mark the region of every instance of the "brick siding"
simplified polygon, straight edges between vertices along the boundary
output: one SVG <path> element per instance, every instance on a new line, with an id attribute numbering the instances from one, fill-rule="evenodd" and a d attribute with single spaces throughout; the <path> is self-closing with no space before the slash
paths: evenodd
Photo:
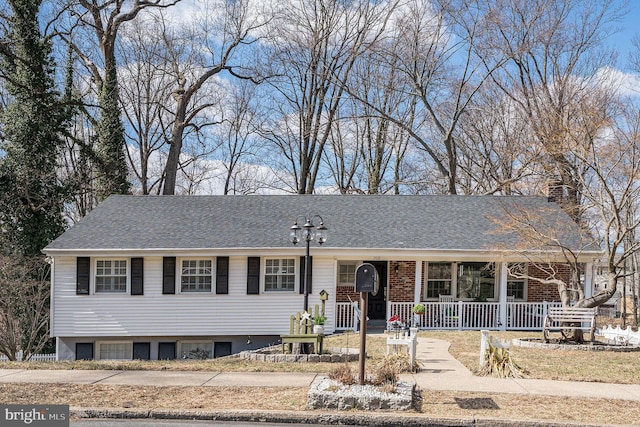
<path id="1" fill-rule="evenodd" d="M 560 299 L 557 285 L 546 284 L 530 279 L 528 281 L 528 293 L 527 298 L 528 302 L 534 302 L 549 301 L 547 302 L 558 301 Z M 570 266 L 567 264 L 556 264 L 559 273 L 559 277 L 567 283 L 569 283 L 571 273 L 570 272 Z M 528 272 L 529 276 L 545 279 L 549 276 L 545 272 L 533 264 L 529 264 Z"/>

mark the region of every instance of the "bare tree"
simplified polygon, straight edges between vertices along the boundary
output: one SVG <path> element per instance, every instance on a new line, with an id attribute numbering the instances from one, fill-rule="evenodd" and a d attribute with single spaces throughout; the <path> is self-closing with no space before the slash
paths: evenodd
<path id="1" fill-rule="evenodd" d="M 222 167 L 224 172 L 223 194 L 248 194 L 256 192 L 264 183 L 259 182 L 261 177 L 251 171 L 255 166 L 260 163 L 259 159 L 262 143 L 257 139 L 260 118 L 256 98 L 256 86 L 251 82 L 244 80 L 231 89 L 225 102 L 226 106 L 225 120 L 221 127 L 219 149 Z"/>
<path id="2" fill-rule="evenodd" d="M 274 21 L 273 43 L 267 56 L 269 60 L 268 73 L 276 77 L 267 80 L 277 95 L 273 100 L 274 108 L 270 126 L 262 132 L 285 158 L 282 167 L 288 171 L 295 183 L 288 183 L 293 191 L 302 194 L 314 193 L 321 168 L 325 148 L 332 134 L 339 110 L 344 100 L 344 87 L 341 82 L 347 81 L 359 56 L 370 48 L 383 32 L 395 2 L 369 1 L 340 2 L 333 0 L 318 0 L 310 1 L 293 0 L 281 5 L 281 20 Z"/>
<path id="3" fill-rule="evenodd" d="M 461 118 L 457 135 L 459 153 L 458 158 L 458 186 L 463 194 L 503 194 L 507 195 L 535 193 L 538 187 L 537 180 L 540 175 L 536 162 L 542 154 L 537 145 L 531 145 L 529 129 L 525 121 L 519 115 L 513 103 L 500 92 L 495 86 L 485 85 L 477 95 L 465 114 Z"/>
<path id="4" fill-rule="evenodd" d="M 168 142 L 162 125 L 171 121 L 167 109 L 167 104 L 173 90 L 174 80 L 165 66 L 166 53 L 163 32 L 157 30 L 165 25 L 161 15 L 147 14 L 123 27 L 123 40 L 118 46 L 118 56 L 122 64 L 119 75 L 123 115 L 125 119 L 125 148 L 130 169 L 138 183 L 138 191 L 142 194 L 160 193 L 162 187 L 164 162 L 166 157 L 161 151 Z"/>
<path id="5" fill-rule="evenodd" d="M 400 84 L 395 85 L 394 90 L 405 99 L 413 99 L 416 106 L 415 114 L 399 116 L 396 111 L 385 111 L 378 105 L 367 100 L 363 92 L 350 87 L 349 93 L 375 110 L 377 114 L 403 128 L 421 150 L 426 153 L 428 164 L 436 169 L 442 183 L 442 191 L 456 195 L 458 152 L 456 133 L 460 121 L 477 92 L 495 67 L 501 63 L 500 57 L 481 58 L 478 54 L 478 40 L 486 24 L 486 13 L 481 2 L 456 1 L 428 3 L 410 0 L 397 9 L 392 20 L 394 30 L 385 41 L 375 48 L 381 62 L 396 70 L 396 74 L 402 77 Z"/>
<path id="6" fill-rule="evenodd" d="M 410 122 L 415 112 L 415 98 L 406 99 L 397 89 L 400 83 L 397 77 L 398 73 L 395 67 L 380 63 L 375 47 L 359 56 L 347 86 L 360 88 L 360 92 L 366 103 L 350 96 L 338 114 L 335 128 L 330 138 L 330 149 L 326 154 L 326 162 L 341 194 L 354 192 L 372 194 L 391 192 L 400 193 L 402 162 L 407 149 L 409 138 L 406 131 L 385 116 L 393 114 L 397 117 L 403 117 L 403 123 Z M 385 115 L 378 114 L 377 109 L 385 112 Z"/>
<path id="7" fill-rule="evenodd" d="M 49 293 L 50 289 L 48 277 L 50 271 L 49 267 L 42 257 L 33 257 L 23 258 L 0 256 L 0 321 L 0 353 L 4 354 L 9 360 L 16 361 L 18 351 L 22 351 L 22 360 L 29 360 L 33 354 L 40 353 L 49 341 Z"/>
<path id="8" fill-rule="evenodd" d="M 492 74 L 493 81 L 517 106 L 530 129 L 531 144 L 538 144 L 543 154 L 540 164 L 544 169 L 547 176 L 558 176 L 567 192 L 563 207 L 572 218 L 579 221 L 583 211 L 581 207 L 584 176 L 586 172 L 581 162 L 573 157 L 566 147 L 570 132 L 575 132 L 578 126 L 599 126 L 595 121 L 583 121 L 572 114 L 576 111 L 573 106 L 580 103 L 589 96 L 598 76 L 596 70 L 612 62 L 611 54 L 603 47 L 602 42 L 611 30 L 610 24 L 620 15 L 613 1 L 585 2 L 578 0 L 499 0 L 492 3 L 490 16 L 493 24 L 486 27 L 484 38 L 487 54 L 502 55 L 509 58 L 509 63 Z M 595 130 L 584 127 L 581 132 L 587 136 L 593 134 Z"/>
<path id="9" fill-rule="evenodd" d="M 566 306 L 572 304 L 577 307 L 597 307 L 609 300 L 617 290 L 618 281 L 630 273 L 625 264 L 640 251 L 640 243 L 634 237 L 640 224 L 637 207 L 640 193 L 640 117 L 638 109 L 634 106 L 623 105 L 611 116 L 606 128 L 602 126 L 589 144 L 585 144 L 583 135 L 578 134 L 571 144 L 564 145 L 566 153 L 576 159 L 585 171 L 580 182 L 584 211 L 580 228 L 576 223 L 575 230 L 568 230 L 550 214 L 543 218 L 525 210 L 505 209 L 505 217 L 497 221 L 500 230 L 516 234 L 521 240 L 521 246 L 515 249 L 528 254 L 542 251 L 555 250 L 565 262 L 544 262 L 534 255 L 529 255 L 531 262 L 540 270 L 546 272 L 546 278 L 527 277 L 532 280 L 557 286 L 562 304 Z M 592 252 L 603 250 L 603 263 L 607 268 L 607 287 L 593 295 L 586 294 L 581 280 L 583 269 L 579 261 L 587 250 Z M 601 116 L 601 103 L 581 103 L 584 117 L 599 120 Z M 563 264 L 569 266 L 571 273 L 568 277 L 561 272 Z M 581 331 L 574 330 L 574 339 L 582 340 Z M 581 238 L 576 240 L 570 236 L 579 234 Z"/>
<path id="10" fill-rule="evenodd" d="M 175 194 L 177 173 L 181 166 L 181 157 L 185 132 L 190 129 L 197 132 L 201 131 L 202 127 L 220 123 L 221 120 L 205 120 L 198 124 L 194 123 L 196 118 L 217 106 L 217 100 L 211 98 L 212 88 L 205 97 L 200 91 L 208 84 L 212 84 L 212 77 L 224 72 L 238 78 L 249 79 L 253 73 L 247 64 L 248 52 L 243 52 L 242 48 L 252 44 L 259 35 L 258 31 L 269 21 L 269 13 L 259 13 L 250 7 L 250 2 L 246 0 L 230 1 L 216 1 L 210 0 L 203 3 L 192 27 L 182 27 L 183 33 L 173 36 L 167 28 L 164 32 L 168 55 L 167 61 L 172 67 L 172 75 L 175 80 L 173 94 L 173 115 L 170 138 L 170 147 L 165 168 L 165 178 L 163 194 Z"/>
<path id="11" fill-rule="evenodd" d="M 122 25 L 135 19 L 142 10 L 150 8 L 166 8 L 174 5 L 181 0 L 162 0 L 140 1 L 113 0 L 99 1 L 80 0 L 69 5 L 64 5 L 70 12 L 70 28 L 62 32 L 68 34 L 68 41 L 72 42 L 77 54 L 81 57 L 90 74 L 95 85 L 99 107 L 99 117 L 96 122 L 97 154 L 95 161 L 98 199 L 103 199 L 111 193 L 125 193 L 129 191 L 127 168 L 124 151 L 124 130 L 120 117 L 120 105 L 116 48 L 119 31 Z"/>

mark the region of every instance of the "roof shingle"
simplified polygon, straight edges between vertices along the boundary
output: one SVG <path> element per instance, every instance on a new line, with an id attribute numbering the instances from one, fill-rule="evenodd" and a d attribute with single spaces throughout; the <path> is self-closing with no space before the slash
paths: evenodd
<path id="1" fill-rule="evenodd" d="M 563 224 L 578 246 L 577 227 L 560 208 L 543 197 L 457 196 L 272 195 L 264 196 L 129 196 L 115 195 L 108 198 L 85 217 L 45 248 L 44 252 L 60 250 L 218 249 L 235 248 L 290 248 L 289 229 L 298 215 L 321 215 L 330 234 L 324 247 L 374 249 L 475 250 L 486 250 L 497 246 L 508 247 L 517 243 L 518 237 L 512 234 L 496 233 L 495 218 L 504 217 L 506 211 L 513 208 L 540 212 L 541 218 Z"/>

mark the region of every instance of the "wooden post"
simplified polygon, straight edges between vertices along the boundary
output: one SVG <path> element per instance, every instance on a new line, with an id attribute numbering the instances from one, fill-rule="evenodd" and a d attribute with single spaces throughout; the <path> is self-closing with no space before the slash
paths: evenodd
<path id="1" fill-rule="evenodd" d="M 359 365 L 360 370 L 359 373 L 359 384 L 364 386 L 365 382 L 365 370 L 366 348 L 367 317 L 368 307 L 368 292 L 361 292 L 360 295 L 361 312 L 360 323 L 360 342 Z"/>

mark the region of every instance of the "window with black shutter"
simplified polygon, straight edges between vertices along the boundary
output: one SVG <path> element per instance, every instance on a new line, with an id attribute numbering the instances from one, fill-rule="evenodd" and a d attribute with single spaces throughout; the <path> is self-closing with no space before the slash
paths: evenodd
<path id="1" fill-rule="evenodd" d="M 229 257 L 216 257 L 216 294 L 228 294 L 228 277 L 229 261 Z"/>
<path id="2" fill-rule="evenodd" d="M 144 295 L 144 263 L 143 258 L 131 258 L 131 295 Z"/>
<path id="3" fill-rule="evenodd" d="M 89 295 L 90 271 L 90 257 L 77 257 L 77 278 L 76 295 Z"/>
<path id="4" fill-rule="evenodd" d="M 260 257 L 248 257 L 247 283 L 247 294 L 260 294 Z"/>
<path id="5" fill-rule="evenodd" d="M 163 294 L 175 294 L 175 286 L 176 264 L 176 257 L 163 257 Z"/>

